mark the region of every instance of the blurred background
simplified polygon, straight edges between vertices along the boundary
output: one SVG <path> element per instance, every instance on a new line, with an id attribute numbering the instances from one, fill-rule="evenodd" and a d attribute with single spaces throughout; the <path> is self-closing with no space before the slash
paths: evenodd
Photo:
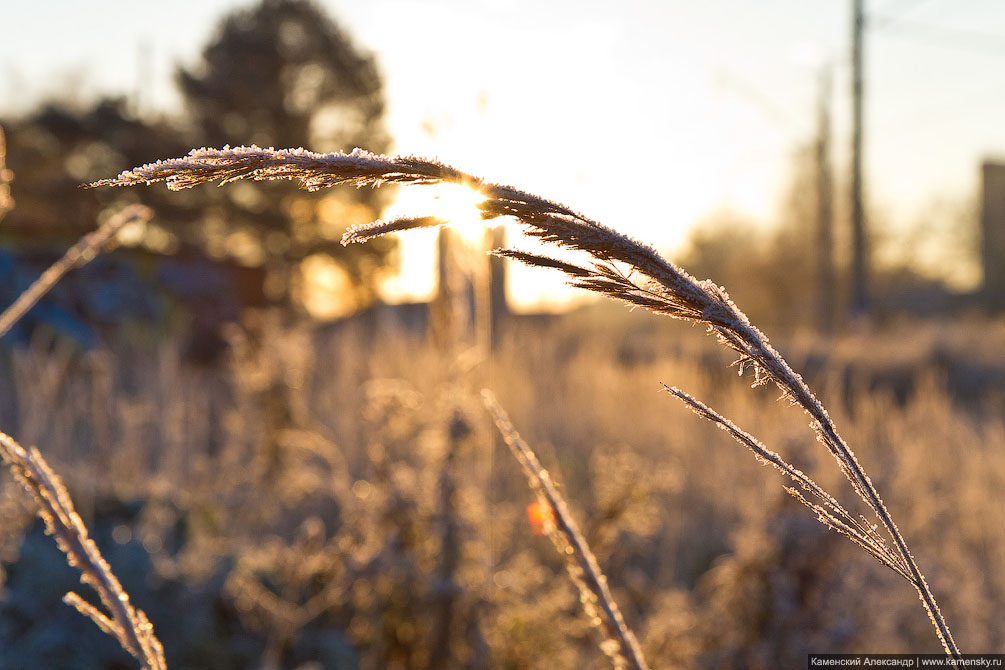
<path id="1" fill-rule="evenodd" d="M 697 329 L 592 299 L 547 272 L 489 261 L 485 250 L 508 244 L 535 250 L 509 223 L 486 229 L 463 188 L 427 187 L 301 191 L 293 183 L 249 182 L 192 189 L 81 189 L 82 184 L 200 146 L 249 145 L 421 155 L 550 198 L 653 245 L 697 277 L 721 284 L 817 391 L 884 493 L 965 651 L 1005 651 L 1005 534 L 1000 531 L 1005 472 L 1005 88 L 1005 9 L 992 0 L 791 0 L 627 3 L 490 1 L 180 0 L 169 5 L 58 2 L 40 8 L 21 3 L 0 10 L 8 30 L 0 50 L 0 300 L 10 303 L 74 241 L 132 202 L 153 207 L 152 221 L 121 230 L 115 249 L 67 277 L 0 342 L 0 428 L 43 452 L 64 476 L 115 570 L 162 636 L 171 668 L 605 667 L 548 539 L 536 536 L 523 510 L 531 497 L 479 407 L 477 391 L 491 387 L 565 489 L 654 667 L 795 667 L 809 651 L 938 651 L 938 643 L 911 589 L 788 500 L 775 477 L 724 437 L 657 393 L 661 380 L 695 393 L 833 490 L 847 492 L 797 412 L 736 375 L 729 356 Z M 75 581 L 11 481 L 2 485 L 0 667 L 128 667 L 128 659 L 58 599 Z M 338 243 L 347 226 L 400 215 L 441 215 L 454 225 L 345 248 Z"/>

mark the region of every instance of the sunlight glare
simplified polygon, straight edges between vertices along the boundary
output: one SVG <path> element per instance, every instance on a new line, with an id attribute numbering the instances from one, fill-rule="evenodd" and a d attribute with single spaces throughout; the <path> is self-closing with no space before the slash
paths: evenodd
<path id="1" fill-rule="evenodd" d="M 455 184 L 436 184 L 399 189 L 395 199 L 383 212 L 381 218 L 385 220 L 408 216 L 435 216 L 448 221 L 453 229 L 469 244 L 481 244 L 487 223 L 481 220 L 477 205 L 486 198 L 468 187 Z M 435 292 L 436 230 L 416 230 L 403 233 L 404 242 L 399 246 L 399 266 L 397 271 L 381 280 L 379 288 L 382 299 L 392 303 L 429 300 Z"/>
<path id="2" fill-rule="evenodd" d="M 295 286 L 295 296 L 313 318 L 320 320 L 331 320 L 351 314 L 360 308 L 358 297 L 354 291 L 352 279 L 342 267 L 327 254 L 311 254 L 300 263 L 299 280 Z"/>

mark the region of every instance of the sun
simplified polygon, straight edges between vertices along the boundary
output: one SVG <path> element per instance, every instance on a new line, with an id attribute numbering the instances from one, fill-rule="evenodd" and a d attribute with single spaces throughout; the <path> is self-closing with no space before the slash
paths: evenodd
<path id="1" fill-rule="evenodd" d="M 425 186 L 414 186 L 399 189 L 395 199 L 383 212 L 381 218 L 385 220 L 409 216 L 433 216 L 443 219 L 470 245 L 481 243 L 487 223 L 481 219 L 478 204 L 485 200 L 485 196 L 465 186 L 443 183 Z M 407 244 L 399 245 L 399 265 L 396 271 L 380 280 L 379 289 L 382 299 L 394 303 L 430 300 L 436 291 L 435 263 L 436 259 L 436 230 L 424 229 L 401 233 L 408 238 Z"/>
<path id="2" fill-rule="evenodd" d="M 433 216 L 443 219 L 462 236 L 468 240 L 480 240 L 486 223 L 481 219 L 478 205 L 485 200 L 485 196 L 470 188 L 457 184 L 441 183 L 427 186 L 421 186 L 402 189 L 395 200 L 384 214 L 385 220 L 402 216 Z"/>
<path id="3" fill-rule="evenodd" d="M 485 200 L 485 196 L 467 187 L 453 184 L 438 184 L 430 186 L 416 186 L 400 189 L 395 200 L 384 211 L 381 218 L 385 220 L 408 216 L 434 216 L 444 219 L 449 227 L 457 232 L 461 242 L 472 252 L 483 255 L 487 250 L 486 229 L 505 225 L 507 244 L 517 243 L 519 248 L 529 251 L 539 251 L 541 242 L 520 235 L 520 228 L 502 218 L 487 221 L 481 219 L 478 205 Z M 420 302 L 432 299 L 436 291 L 437 242 L 435 229 L 423 228 L 400 233 L 405 240 L 398 248 L 398 266 L 379 280 L 378 290 L 382 300 L 389 303 Z M 561 275 L 538 268 L 530 268 L 511 263 L 507 270 L 507 294 L 510 308 L 516 311 L 562 311 L 584 299 L 582 293 L 570 289 Z"/>

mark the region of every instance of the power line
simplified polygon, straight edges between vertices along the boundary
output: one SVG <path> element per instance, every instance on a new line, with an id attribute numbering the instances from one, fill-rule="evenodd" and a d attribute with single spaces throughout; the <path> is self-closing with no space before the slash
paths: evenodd
<path id="1" fill-rule="evenodd" d="M 875 15 L 873 15 L 873 24 L 869 27 L 876 28 L 881 28 L 891 21 L 899 20 L 899 15 L 907 14 L 915 9 L 930 0 L 891 0 L 883 8 L 882 14 L 886 21 L 875 22 Z"/>
<path id="2" fill-rule="evenodd" d="M 870 14 L 870 27 L 881 34 L 892 37 L 901 37 L 958 49 L 1005 56 L 1005 36 L 1001 36 L 977 31 L 949 28 L 895 16 Z"/>
<path id="3" fill-rule="evenodd" d="M 902 116 L 878 120 L 874 125 L 875 129 L 882 130 L 884 134 L 907 132 L 922 126 L 929 126 L 949 120 L 960 121 L 975 114 L 1000 114 L 999 110 L 994 109 L 993 105 L 1001 105 L 1005 100 L 1005 89 L 989 89 L 985 87 L 976 94 L 965 94 L 956 96 L 947 104 L 946 99 L 939 103 L 925 106 L 913 106 L 909 119 Z"/>
<path id="4" fill-rule="evenodd" d="M 720 66 L 715 72 L 715 80 L 718 86 L 735 94 L 763 118 L 779 128 L 788 130 L 799 125 L 800 121 L 772 98 L 735 71 Z"/>

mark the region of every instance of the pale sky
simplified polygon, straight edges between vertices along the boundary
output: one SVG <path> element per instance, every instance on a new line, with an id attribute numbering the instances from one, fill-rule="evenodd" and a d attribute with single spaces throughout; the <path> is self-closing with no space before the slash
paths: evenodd
<path id="1" fill-rule="evenodd" d="M 793 151 L 813 138 L 819 64 L 834 63 L 833 95 L 835 170 L 846 170 L 849 119 L 848 66 L 851 0 L 714 0 L 696 1 L 500 0 L 325 0 L 320 2 L 360 45 L 375 53 L 385 78 L 395 151 L 437 157 L 464 170 L 560 201 L 614 227 L 671 251 L 680 245 L 689 227 L 717 211 L 732 209 L 768 224 L 774 217 L 792 168 Z M 896 230 L 911 227 L 940 201 L 961 202 L 975 195 L 980 160 L 1005 155 L 1005 5 L 997 0 L 866 0 L 873 16 L 866 44 L 866 169 L 868 200 Z M 146 110 L 169 110 L 178 104 L 171 77 L 176 63 L 193 64 L 220 17 L 233 8 L 253 4 L 228 0 L 174 0 L 170 3 L 50 0 L 44 3 L 7 0 L 0 51 L 0 110 L 23 109 L 47 94 L 139 93 Z M 428 262 L 423 241 L 405 239 L 412 264 Z M 540 273 L 520 280 L 550 287 Z"/>

